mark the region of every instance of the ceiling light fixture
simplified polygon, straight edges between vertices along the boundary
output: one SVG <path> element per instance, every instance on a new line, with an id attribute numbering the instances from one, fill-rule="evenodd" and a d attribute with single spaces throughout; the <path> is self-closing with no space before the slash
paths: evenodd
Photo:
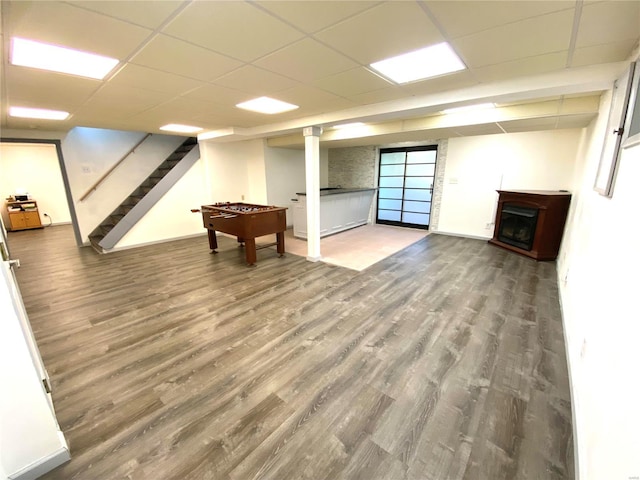
<path id="1" fill-rule="evenodd" d="M 446 114 L 459 113 L 480 110 L 484 109 L 495 108 L 495 104 L 491 103 L 481 103 L 483 104 L 478 104 L 466 106 L 452 108 L 443 110 L 442 113 Z"/>
<path id="2" fill-rule="evenodd" d="M 341 129 L 359 127 L 366 125 L 362 122 L 353 122 L 351 123 L 341 124 L 333 126 L 332 128 L 335 129 Z"/>
<path id="3" fill-rule="evenodd" d="M 463 62 L 456 54 L 448 43 L 443 42 L 435 45 L 370 64 L 371 69 L 372 68 L 388 79 L 399 84 L 426 79 L 451 73 L 462 70 L 466 68 Z"/>
<path id="4" fill-rule="evenodd" d="M 203 128 L 195 126 L 184 125 L 178 124 L 168 124 L 159 128 L 160 130 L 181 133 L 195 133 L 203 130 Z"/>
<path id="5" fill-rule="evenodd" d="M 22 107 L 10 107 L 9 111 L 9 115 L 13 117 L 38 119 L 55 120 L 66 120 L 69 116 L 69 112 L 53 110 Z"/>
<path id="6" fill-rule="evenodd" d="M 243 109 L 266 114 L 275 114 L 293 110 L 299 108 L 299 106 L 278 100 L 263 96 L 258 98 L 237 104 L 236 107 Z"/>
<path id="7" fill-rule="evenodd" d="M 14 37 L 12 41 L 11 64 L 19 66 L 23 66 L 86 77 L 101 80 L 118 64 L 119 60 L 90 53 Z"/>

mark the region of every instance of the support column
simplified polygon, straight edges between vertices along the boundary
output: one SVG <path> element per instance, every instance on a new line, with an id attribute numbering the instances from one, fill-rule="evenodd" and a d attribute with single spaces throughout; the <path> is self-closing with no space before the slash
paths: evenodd
<path id="1" fill-rule="evenodd" d="M 319 141 L 319 137 L 322 133 L 322 128 L 317 126 L 303 128 L 303 134 L 305 138 L 305 164 L 306 186 L 307 233 L 307 245 L 308 249 L 307 260 L 314 262 L 321 259 L 320 248 L 320 170 L 319 166 L 320 160 Z"/>

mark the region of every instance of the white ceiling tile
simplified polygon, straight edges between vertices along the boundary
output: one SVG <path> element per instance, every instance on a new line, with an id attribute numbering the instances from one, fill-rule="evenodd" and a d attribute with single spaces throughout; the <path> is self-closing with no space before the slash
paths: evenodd
<path id="1" fill-rule="evenodd" d="M 23 67 L 8 65 L 6 69 L 6 90 L 13 106 L 20 102 L 20 106 L 50 108 L 65 110 L 70 107 L 82 105 L 104 82 L 96 80 Z"/>
<path id="2" fill-rule="evenodd" d="M 279 93 L 278 99 L 298 105 L 302 108 L 307 109 L 311 109 L 314 111 L 323 111 L 338 110 L 355 106 L 356 104 L 353 102 L 333 94 L 317 88 L 309 86 L 298 86 Z"/>
<path id="3" fill-rule="evenodd" d="M 232 107 L 241 102 L 247 99 L 247 95 L 245 92 L 211 84 L 207 84 L 199 88 L 185 94 L 181 97 L 188 99 L 203 100 L 225 106 Z"/>
<path id="4" fill-rule="evenodd" d="M 269 1 L 256 1 L 257 4 L 289 22 L 294 24 L 306 32 L 311 33 L 327 27 L 335 23 L 380 3 L 371 1 L 352 1 L 348 0 L 334 1 L 328 1 L 324 0 L 318 1 Z"/>
<path id="5" fill-rule="evenodd" d="M 435 1 L 427 0 L 426 4 L 428 9 L 432 12 L 446 33 L 451 39 L 487 30 L 502 25 L 519 21 L 557 11 L 575 8 L 576 1 L 461 1 L 439 0 Z"/>
<path id="6" fill-rule="evenodd" d="M 416 96 L 440 92 L 447 90 L 469 87 L 477 84 L 478 82 L 472 74 L 472 73 L 467 70 L 451 74 L 403 85 L 404 90 Z"/>
<path id="7" fill-rule="evenodd" d="M 122 85 L 117 85 L 105 84 L 84 106 L 107 107 L 122 107 L 131 108 L 132 111 L 140 111 L 154 106 L 167 100 L 166 94 Z"/>
<path id="8" fill-rule="evenodd" d="M 315 34 L 315 37 L 365 65 L 397 55 L 401 54 L 444 41 L 443 37 L 424 11 L 415 2 L 387 2 L 357 15 L 329 28 Z"/>
<path id="9" fill-rule="evenodd" d="M 216 79 L 214 83 L 221 86 L 238 90 L 257 96 L 266 96 L 275 92 L 290 88 L 298 84 L 296 81 L 266 70 L 250 65 L 246 65 L 234 71 L 221 77 Z"/>
<path id="10" fill-rule="evenodd" d="M 357 68 L 326 77 L 320 79 L 314 82 L 314 85 L 338 95 L 347 97 L 359 94 L 382 89 L 388 86 L 390 83 L 363 67 L 357 67 Z"/>
<path id="11" fill-rule="evenodd" d="M 631 1 L 618 1 L 612 2 L 608 1 L 585 5 L 582 10 L 576 43 L 576 47 L 582 47 L 619 42 L 625 40 L 638 40 L 640 36 L 640 1 L 635 0 Z"/>
<path id="12" fill-rule="evenodd" d="M 77 6 L 123 20 L 152 29 L 159 27 L 166 19 L 170 17 L 173 13 L 184 2 L 177 0 L 151 0 L 137 1 L 89 0 L 71 1 L 72 5 Z"/>
<path id="13" fill-rule="evenodd" d="M 403 88 L 399 86 L 388 86 L 382 89 L 364 93 L 355 95 L 349 97 L 351 100 L 361 105 L 366 105 L 383 102 L 397 100 L 408 97 L 407 92 L 403 90 Z"/>
<path id="14" fill-rule="evenodd" d="M 115 85 L 123 85 L 167 93 L 173 95 L 177 95 L 205 85 L 204 82 L 174 74 L 160 71 L 133 64 L 127 64 L 124 68 L 117 73 L 108 83 Z M 148 80 L 153 79 L 153 81 Z"/>
<path id="15" fill-rule="evenodd" d="M 568 50 L 573 20 L 573 11 L 567 10 L 559 12 L 545 15 L 509 24 L 457 39 L 453 43 L 454 48 L 458 52 L 469 67 L 481 67 L 551 53 Z"/>
<path id="16" fill-rule="evenodd" d="M 297 40 L 303 37 L 302 33 L 247 2 L 231 1 L 204 1 L 192 3 L 164 29 L 165 33 L 181 38 L 224 54 L 245 61 L 251 61 Z"/>
<path id="17" fill-rule="evenodd" d="M 525 58 L 483 67 L 479 67 L 472 70 L 475 77 L 482 83 L 489 83 L 495 81 L 503 80 L 525 76 L 539 74 L 561 69 L 565 67 L 567 60 L 567 51 L 554 53 Z"/>
<path id="18" fill-rule="evenodd" d="M 254 63 L 256 65 L 274 72 L 286 72 L 288 77 L 301 81 L 308 82 L 353 68 L 358 65 L 342 55 L 312 39 L 307 38 L 263 58 Z"/>
<path id="19" fill-rule="evenodd" d="M 243 64 L 238 61 L 203 48 L 165 35 L 158 35 L 140 52 L 132 59 L 131 63 L 149 67 L 155 69 L 200 80 L 208 80 L 218 77 L 239 67 Z"/>
<path id="20" fill-rule="evenodd" d="M 596 64 L 623 61 L 629 58 L 637 41 L 635 39 L 623 41 L 580 48 L 576 48 L 572 57 L 571 66 L 575 67 Z"/>
<path id="21" fill-rule="evenodd" d="M 10 29 L 7 33 L 12 36 L 16 36 L 121 59 L 125 58 L 151 34 L 151 30 L 64 3 L 53 2 L 10 2 L 9 7 Z"/>

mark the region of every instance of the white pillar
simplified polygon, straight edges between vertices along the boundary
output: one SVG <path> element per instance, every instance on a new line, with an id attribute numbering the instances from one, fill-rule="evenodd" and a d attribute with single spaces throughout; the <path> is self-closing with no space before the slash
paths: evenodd
<path id="1" fill-rule="evenodd" d="M 320 178 L 319 161 L 320 157 L 319 144 L 319 137 L 322 133 L 322 128 L 317 126 L 303 128 L 303 134 L 305 138 L 305 163 L 306 185 L 307 232 L 307 243 L 308 249 L 307 260 L 314 262 L 321 259 L 320 248 Z"/>

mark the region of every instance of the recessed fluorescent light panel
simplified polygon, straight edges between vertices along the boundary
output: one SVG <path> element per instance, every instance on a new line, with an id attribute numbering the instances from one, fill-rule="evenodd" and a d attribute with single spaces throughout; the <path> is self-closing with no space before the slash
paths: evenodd
<path id="1" fill-rule="evenodd" d="M 203 130 L 203 128 L 195 126 L 184 125 L 178 124 L 168 124 L 159 128 L 160 130 L 181 133 L 195 133 Z"/>
<path id="2" fill-rule="evenodd" d="M 333 126 L 332 128 L 335 129 L 341 129 L 357 127 L 358 127 L 366 125 L 362 122 L 353 122 L 351 123 L 341 124 Z"/>
<path id="3" fill-rule="evenodd" d="M 451 73 L 462 70 L 466 68 L 464 64 L 447 43 L 441 43 L 432 46 L 377 62 L 370 64 L 371 67 L 385 77 L 399 84 L 426 79 Z"/>
<path id="4" fill-rule="evenodd" d="M 485 103 L 481 104 L 478 104 L 466 106 L 447 109 L 443 110 L 442 113 L 447 114 L 466 112 L 492 108 L 495 108 L 495 104 L 491 103 Z"/>
<path id="5" fill-rule="evenodd" d="M 293 110 L 299 108 L 299 106 L 267 97 L 260 97 L 255 99 L 237 104 L 236 107 L 243 109 L 266 114 L 275 114 Z"/>
<path id="6" fill-rule="evenodd" d="M 101 80 L 118 64 L 120 60 L 71 49 L 14 37 L 12 41 L 11 63 L 14 65 L 30 67 L 85 77 Z"/>
<path id="7" fill-rule="evenodd" d="M 64 120 L 69 117 L 69 112 L 52 110 L 32 108 L 20 107 L 10 107 L 9 112 L 10 116 L 14 117 L 38 119 L 57 120 Z"/>

